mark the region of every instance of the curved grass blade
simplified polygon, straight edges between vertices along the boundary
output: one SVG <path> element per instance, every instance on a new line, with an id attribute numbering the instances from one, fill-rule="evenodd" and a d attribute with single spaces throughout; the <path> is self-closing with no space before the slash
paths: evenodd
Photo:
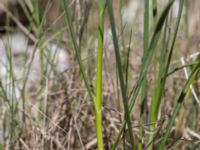
<path id="1" fill-rule="evenodd" d="M 194 80 L 196 75 L 200 70 L 200 59 L 197 65 L 196 65 L 191 74 L 189 78 L 184 86 L 183 90 L 182 90 L 180 95 L 175 106 L 174 110 L 172 114 L 172 116 L 167 127 L 166 133 L 165 133 L 162 141 L 161 142 L 161 146 L 160 144 L 159 150 L 163 150 L 168 137 L 169 137 L 169 135 L 175 121 L 177 115 L 186 95 L 190 90 L 190 86 L 191 84 Z"/>
<path id="2" fill-rule="evenodd" d="M 192 63 L 190 64 L 182 65 L 182 66 L 174 68 L 174 69 L 169 72 L 168 72 L 167 76 L 169 76 L 173 74 L 178 71 L 188 67 L 191 67 L 197 64 L 198 63 Z"/>

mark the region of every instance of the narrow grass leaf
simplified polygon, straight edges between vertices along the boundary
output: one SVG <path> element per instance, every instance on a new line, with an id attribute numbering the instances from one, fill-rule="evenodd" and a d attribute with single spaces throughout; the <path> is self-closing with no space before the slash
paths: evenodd
<path id="1" fill-rule="evenodd" d="M 144 118 L 145 106 L 147 94 L 147 78 L 145 74 L 144 79 L 142 83 L 141 94 L 141 103 L 140 120 L 140 130 L 139 139 L 138 150 L 142 150 L 143 145 L 142 141 L 143 137 L 143 130 Z M 143 58 L 143 62 L 146 61 L 148 54 L 149 38 L 149 0 L 145 0 L 144 7 L 145 7 L 144 14 L 144 36 L 143 41 L 144 39 L 143 44 L 144 42 L 143 47 L 144 51 Z"/>
<path id="2" fill-rule="evenodd" d="M 182 104 L 186 95 L 186 93 L 188 93 L 190 89 L 190 86 L 194 80 L 196 75 L 200 70 L 200 59 L 198 63 L 192 71 L 192 73 L 191 73 L 189 78 L 183 88 L 180 95 L 174 108 L 174 110 L 172 114 L 172 116 L 167 127 L 166 132 L 167 133 L 165 133 L 160 145 L 159 150 L 163 150 L 166 142 L 169 136 L 177 115 Z"/>
<path id="3" fill-rule="evenodd" d="M 108 9 L 110 22 L 111 26 L 113 40 L 115 52 L 116 61 L 117 65 L 118 72 L 120 84 L 122 96 L 123 98 L 123 102 L 125 114 L 125 120 L 128 126 L 129 136 L 130 137 L 131 149 L 134 149 L 134 141 L 133 132 L 131 124 L 131 120 L 129 114 L 128 101 L 126 92 L 126 88 L 124 79 L 122 66 L 121 62 L 120 51 L 118 43 L 119 43 L 118 40 L 115 27 L 115 23 L 113 14 L 113 10 L 111 0 L 107 0 Z"/>

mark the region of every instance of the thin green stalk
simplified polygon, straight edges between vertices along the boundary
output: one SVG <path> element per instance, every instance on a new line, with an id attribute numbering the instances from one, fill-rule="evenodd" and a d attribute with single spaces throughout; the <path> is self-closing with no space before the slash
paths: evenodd
<path id="1" fill-rule="evenodd" d="M 99 17 L 98 34 L 98 49 L 97 72 L 96 91 L 97 96 L 95 97 L 93 94 L 88 81 L 86 75 L 84 71 L 84 67 L 81 60 L 80 49 L 80 47 L 79 47 L 75 37 L 75 33 L 73 28 L 71 18 L 68 9 L 69 4 L 68 0 L 64 0 L 64 4 L 65 14 L 69 28 L 71 36 L 75 51 L 76 51 L 76 56 L 80 69 L 84 81 L 89 95 L 93 103 L 95 109 L 96 115 L 96 130 L 97 136 L 98 148 L 99 150 L 103 150 L 104 148 L 103 142 L 102 127 L 102 110 L 101 112 L 102 106 L 102 69 L 103 49 L 103 41 L 104 23 L 104 19 L 105 5 L 104 5 L 102 0 L 99 0 L 99 9 L 100 13 Z"/>
<path id="2" fill-rule="evenodd" d="M 138 150 L 142 150 L 143 148 L 143 140 L 142 142 L 143 138 L 143 126 L 144 128 L 143 124 L 146 122 L 144 121 L 145 117 L 144 119 L 145 115 L 144 117 L 145 111 L 145 107 L 147 96 L 147 79 L 146 76 L 144 80 L 143 80 L 141 92 L 141 101 L 142 99 L 141 104 L 140 110 L 141 108 L 140 113 L 140 124 L 139 137 Z"/>
<path id="3" fill-rule="evenodd" d="M 182 65 L 182 66 L 174 68 L 174 69 L 169 72 L 168 72 L 167 76 L 169 76 L 180 70 L 181 70 L 187 67 L 192 67 L 198 63 L 192 63 L 190 64 Z"/>
<path id="4" fill-rule="evenodd" d="M 139 137 L 138 150 L 142 150 L 143 149 L 143 145 L 142 141 L 143 137 L 143 128 L 144 118 L 145 106 L 147 94 L 147 78 L 145 74 L 144 79 L 142 83 L 141 96 L 141 101 L 142 99 L 141 103 L 140 118 L 140 132 Z M 144 51 L 143 62 L 146 61 L 148 54 L 149 35 L 149 0 L 145 0 L 144 5 L 145 8 L 144 13 L 144 40 L 143 38 L 144 42 L 143 47 Z"/>
<path id="5" fill-rule="evenodd" d="M 104 6 L 103 0 L 99 0 L 99 16 L 98 33 L 98 50 L 97 59 L 97 63 L 96 86 L 96 98 L 95 102 L 96 114 L 96 132 L 97 136 L 98 150 L 103 150 L 104 148 L 103 142 L 102 127 L 102 73 L 103 67 L 102 69 L 103 59 L 103 45 L 104 23 L 105 5 Z"/>
<path id="6" fill-rule="evenodd" d="M 129 44 L 127 52 L 128 50 L 127 54 L 126 59 L 126 69 L 125 73 L 126 71 L 125 76 L 125 80 L 126 90 L 127 96 L 128 94 L 128 82 L 129 68 L 130 57 L 130 53 L 131 47 L 130 49 L 132 37 L 132 29 L 131 31 L 129 40 Z"/>
<path id="7" fill-rule="evenodd" d="M 123 70 L 122 67 L 120 54 L 119 49 L 118 40 L 115 28 L 115 23 L 113 14 L 113 10 L 111 0 L 107 0 L 108 10 L 109 14 L 109 18 L 111 26 L 112 33 L 114 46 L 115 50 L 115 54 L 117 66 L 119 78 L 121 90 L 122 95 L 123 99 L 123 102 L 125 114 L 125 120 L 128 126 L 129 135 L 130 139 L 131 149 L 134 149 L 134 141 L 133 132 L 131 124 L 131 120 L 130 118 L 128 104 L 128 100 L 126 92 L 126 88 L 123 74 Z"/>

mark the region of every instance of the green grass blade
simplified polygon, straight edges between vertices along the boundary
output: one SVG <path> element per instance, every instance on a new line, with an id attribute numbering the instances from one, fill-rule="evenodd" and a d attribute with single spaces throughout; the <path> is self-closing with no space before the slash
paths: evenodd
<path id="1" fill-rule="evenodd" d="M 182 65 L 182 66 L 174 68 L 174 69 L 169 72 L 168 72 L 167 76 L 169 76 L 175 73 L 176 72 L 188 67 L 192 67 L 198 63 L 192 63 L 190 64 Z"/>
<path id="2" fill-rule="evenodd" d="M 128 82 L 129 68 L 130 57 L 130 53 L 131 47 L 130 49 L 132 38 L 132 29 L 131 31 L 129 41 L 129 45 L 127 50 L 128 52 L 127 51 L 126 62 L 126 69 L 125 78 L 126 92 L 128 95 Z"/>
<path id="3" fill-rule="evenodd" d="M 140 75 L 140 77 L 136 86 L 133 90 L 132 94 L 133 94 L 131 98 L 132 99 L 131 101 L 130 108 L 130 112 L 132 112 L 132 109 L 135 103 L 135 101 L 137 97 L 139 90 L 141 87 L 141 82 L 142 82 L 147 71 L 149 65 L 152 59 L 153 54 L 156 47 L 159 39 L 160 37 L 161 31 L 165 20 L 172 5 L 174 1 L 175 0 L 170 0 L 172 1 L 169 1 L 167 5 L 163 11 L 159 19 L 157 24 L 152 38 L 151 39 L 150 45 L 149 45 L 147 58 L 143 65 Z"/>
<path id="4" fill-rule="evenodd" d="M 51 0 L 48 0 L 46 5 L 45 8 L 43 15 L 41 16 L 41 20 L 39 25 L 38 28 L 38 36 L 40 37 L 44 31 L 43 30 L 43 26 L 47 17 L 49 9 L 50 9 Z"/>
<path id="5" fill-rule="evenodd" d="M 80 69 L 84 82 L 88 92 L 88 94 L 90 98 L 93 102 L 95 104 L 94 96 L 91 89 L 85 73 L 84 71 L 85 69 L 84 70 L 84 65 L 82 63 L 80 52 L 80 47 L 79 47 L 77 42 L 76 39 L 75 33 L 73 27 L 72 22 L 68 8 L 69 4 L 69 1 L 67 0 L 63 0 L 64 2 L 64 7 L 65 15 L 69 29 L 71 36 L 73 44 L 76 54 L 76 56 Z"/>
<path id="6" fill-rule="evenodd" d="M 112 33 L 114 46 L 115 50 L 115 54 L 117 66 L 119 78 L 121 90 L 122 95 L 123 99 L 123 102 L 125 114 L 125 120 L 128 126 L 128 128 L 130 139 L 131 147 L 133 150 L 134 146 L 134 141 L 133 132 L 131 124 L 131 120 L 129 114 L 128 101 L 126 91 L 125 83 L 124 79 L 122 66 L 121 62 L 120 51 L 118 43 L 119 43 L 118 40 L 115 28 L 115 23 L 114 19 L 113 12 L 112 4 L 110 0 L 107 0 L 108 9 L 110 22 L 111 26 Z"/>
<path id="7" fill-rule="evenodd" d="M 166 56 L 167 44 L 164 43 L 165 46 L 166 48 L 163 47 L 164 52 L 163 50 L 161 53 L 161 58 L 163 61 L 164 62 L 160 62 L 159 76 L 157 81 L 156 82 L 156 86 L 154 92 L 153 98 L 151 106 L 150 123 L 155 122 L 157 118 L 159 107 L 160 109 L 160 105 L 162 97 L 164 90 L 165 83 L 167 76 L 168 71 L 170 62 L 171 62 L 171 59 L 177 34 L 179 25 L 180 23 L 181 16 L 183 4 L 183 1 L 180 2 L 179 13 L 178 18 L 176 23 L 175 30 L 172 41 L 172 44 L 169 51 L 168 57 L 169 58 L 165 59 Z M 149 128 L 153 131 L 155 128 L 155 124 L 154 124 Z M 149 136 L 151 137 L 149 142 L 151 142 L 153 139 L 153 135 Z M 164 36 L 166 36 L 165 34 Z"/>
<path id="8" fill-rule="evenodd" d="M 142 141 L 143 137 L 143 130 L 144 118 L 145 106 L 147 94 L 147 78 L 145 74 L 145 76 L 142 84 L 141 93 L 141 103 L 140 120 L 140 132 L 139 137 L 138 150 L 142 150 L 143 145 Z M 144 7 L 145 7 L 144 14 L 144 40 L 143 38 L 144 42 L 143 46 L 144 52 L 143 61 L 146 61 L 148 54 L 149 37 L 149 0 L 145 0 Z"/>
<path id="9" fill-rule="evenodd" d="M 172 114 L 172 116 L 167 127 L 166 133 L 165 133 L 160 146 L 159 149 L 159 150 L 163 150 L 168 137 L 169 137 L 169 135 L 175 121 L 176 117 L 183 102 L 186 95 L 190 90 L 190 86 L 191 84 L 194 80 L 196 75 L 200 70 L 200 59 L 197 65 L 196 65 L 191 74 L 189 78 L 184 86 L 183 90 L 182 90 L 180 95 L 174 108 L 174 110 Z"/>
<path id="10" fill-rule="evenodd" d="M 155 110 L 155 106 L 160 105 L 161 98 L 162 97 L 157 95 L 163 95 L 159 93 L 162 93 L 164 88 L 162 85 L 163 85 L 163 80 L 160 79 L 163 79 L 162 75 L 165 68 L 165 64 L 168 52 L 168 46 L 169 42 L 167 36 L 168 20 L 168 16 L 166 19 L 163 36 L 162 43 L 162 51 L 160 53 L 159 69 L 158 70 L 159 72 L 157 73 L 157 66 L 156 68 L 158 61 L 154 65 L 154 82 L 153 93 L 151 105 L 150 111 L 149 122 L 151 124 L 150 127 L 150 131 L 154 131 L 155 126 L 155 118 L 157 118 L 158 110 L 159 109 L 156 109 L 156 113 L 155 114 Z M 150 134 L 149 137 L 148 146 L 148 150 L 154 149 L 153 148 L 153 142 L 154 134 Z M 159 108 L 160 107 L 156 107 L 157 108 Z M 156 57 L 155 59 L 157 59 Z M 152 121 L 153 119 L 154 121 Z"/>
<path id="11" fill-rule="evenodd" d="M 168 70 L 171 60 L 173 52 L 174 46 L 175 44 L 178 31 L 181 18 L 183 7 L 184 1 L 186 0 L 180 0 L 179 6 L 179 10 L 176 24 L 174 33 L 172 41 L 172 44 L 170 48 L 170 51 L 168 59 L 166 68 L 167 68 L 165 72 L 165 76 L 167 74 Z"/>
<path id="12" fill-rule="evenodd" d="M 161 74 L 160 81 L 158 81 L 159 84 L 157 89 L 160 89 L 158 93 L 157 92 L 156 100 L 152 102 L 155 104 L 152 104 L 153 108 L 152 109 L 152 113 L 154 113 L 150 116 L 154 118 L 151 118 L 151 122 L 155 122 L 156 118 L 160 103 L 162 95 L 164 88 L 165 83 L 167 76 L 168 71 L 171 60 L 171 59 L 173 52 L 174 46 L 176 39 L 177 34 L 180 21 L 181 17 L 182 10 L 183 6 L 183 0 L 180 3 L 179 13 L 176 25 L 175 30 L 172 41 L 172 44 L 170 48 L 168 59 L 166 61 L 166 65 L 164 69 L 165 70 L 160 70 Z"/>
<path id="13" fill-rule="evenodd" d="M 131 96 L 131 100 L 129 108 L 129 113 L 132 113 L 133 111 L 134 106 L 140 89 L 145 75 L 147 71 L 149 65 L 152 59 L 152 56 L 155 48 L 156 48 L 158 41 L 159 40 L 161 31 L 165 20 L 172 5 L 174 1 L 175 0 L 170 0 L 166 6 L 165 7 L 156 25 L 156 27 L 148 49 L 148 52 L 147 59 L 144 63 L 141 71 L 140 76 L 135 88 L 133 88 Z M 122 124 L 122 125 L 119 133 L 112 148 L 113 149 L 115 149 L 117 145 L 118 144 L 121 137 L 121 135 L 125 127 L 125 123 Z"/>

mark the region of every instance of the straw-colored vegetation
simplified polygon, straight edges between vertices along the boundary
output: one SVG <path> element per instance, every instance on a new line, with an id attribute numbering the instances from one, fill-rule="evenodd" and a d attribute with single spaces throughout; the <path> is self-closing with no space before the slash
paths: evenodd
<path id="1" fill-rule="evenodd" d="M 60 149 L 76 150 L 83 149 L 91 150 L 96 149 L 100 150 L 107 149 L 155 150 L 174 149 L 189 150 L 200 149 L 200 82 L 199 78 L 200 64 L 200 13 L 199 9 L 200 4 L 199 0 L 170 0 L 166 1 L 148 0 L 141 1 L 137 0 L 72 0 L 28 0 L 8 1 L 0 0 L 0 53 L 1 57 L 0 66 L 0 149 L 45 149 L 49 150 Z"/>

